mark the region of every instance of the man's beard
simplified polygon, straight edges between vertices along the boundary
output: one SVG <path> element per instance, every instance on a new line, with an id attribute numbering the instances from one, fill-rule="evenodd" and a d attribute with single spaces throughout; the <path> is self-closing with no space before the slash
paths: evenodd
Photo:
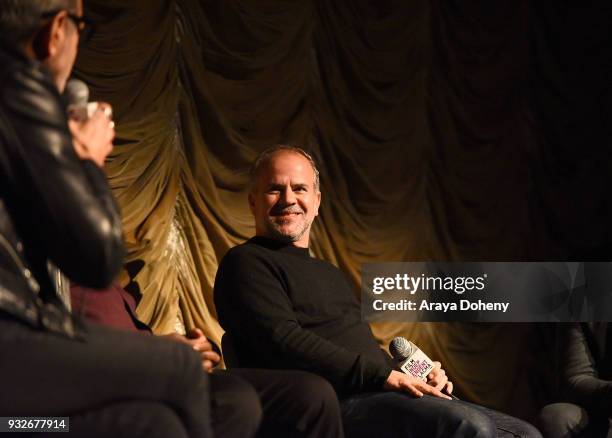
<path id="1" fill-rule="evenodd" d="M 309 230 L 311 225 L 310 221 L 306 220 L 294 231 L 290 233 L 285 233 L 281 231 L 279 224 L 271 220 L 265 223 L 270 237 L 276 240 L 284 243 L 289 244 L 293 243 L 301 239 Z"/>

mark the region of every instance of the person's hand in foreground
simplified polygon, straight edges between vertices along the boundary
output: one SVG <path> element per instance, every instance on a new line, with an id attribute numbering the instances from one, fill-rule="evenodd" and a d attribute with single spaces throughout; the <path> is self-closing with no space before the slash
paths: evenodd
<path id="1" fill-rule="evenodd" d="M 111 119 L 112 111 L 110 105 L 102 102 L 98 104 L 98 108 L 90 118 L 81 122 L 69 118 L 68 125 L 73 137 L 73 147 L 78 157 L 83 160 L 92 160 L 101 168 L 104 166 L 105 160 L 112 150 L 113 146 L 112 142 L 115 136 L 114 123 Z"/>
<path id="2" fill-rule="evenodd" d="M 202 365 L 205 371 L 210 372 L 220 361 L 220 355 L 213 350 L 212 345 L 206 338 L 201 329 L 197 328 L 187 333 L 187 336 L 183 336 L 176 333 L 169 334 L 164 336 L 175 341 L 189 345 L 201 355 Z"/>
<path id="3" fill-rule="evenodd" d="M 429 384 L 422 380 L 397 371 L 393 370 L 389 376 L 384 386 L 385 390 L 404 392 L 406 392 L 415 397 L 421 397 L 426 394 L 432 396 L 451 400 L 451 397 L 443 393 L 436 387 Z"/>
<path id="4" fill-rule="evenodd" d="M 434 360 L 434 369 L 428 374 L 427 379 L 427 383 L 432 386 L 448 395 L 452 394 L 453 388 L 453 384 L 448 378 L 446 374 L 444 369 L 442 369 L 440 362 Z"/>

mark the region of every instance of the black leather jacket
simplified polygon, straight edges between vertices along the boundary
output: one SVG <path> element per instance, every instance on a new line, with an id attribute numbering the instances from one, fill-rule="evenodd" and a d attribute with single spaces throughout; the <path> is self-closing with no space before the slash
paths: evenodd
<path id="1" fill-rule="evenodd" d="M 612 418 L 612 380 L 612 352 L 610 348 L 612 344 L 612 334 L 608 329 L 609 323 L 574 323 L 560 326 L 559 349 L 559 356 L 561 363 L 559 376 L 564 400 L 580 405 L 590 411 Z"/>
<path id="2" fill-rule="evenodd" d="M 0 318 L 18 319 L 34 327 L 73 336 L 78 332 L 78 327 L 57 296 L 48 272 L 47 261 L 52 261 L 68 278 L 91 288 L 108 287 L 118 274 L 122 264 L 123 248 L 120 215 L 111 194 L 103 171 L 90 161 L 81 161 L 74 152 L 65 114 L 65 106 L 51 78 L 38 63 L 27 60 L 23 55 L 0 48 Z"/>

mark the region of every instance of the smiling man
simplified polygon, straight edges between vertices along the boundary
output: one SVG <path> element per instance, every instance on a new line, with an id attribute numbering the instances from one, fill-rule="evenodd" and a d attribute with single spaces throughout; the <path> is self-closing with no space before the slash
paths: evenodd
<path id="1" fill-rule="evenodd" d="M 220 322 L 231 338 L 240 367 L 251 367 L 306 370 L 324 377 L 334 388 L 340 399 L 346 436 L 355 437 L 493 437 L 498 436 L 541 437 L 531 424 L 482 407 L 451 399 L 452 385 L 438 362 L 427 383 L 395 370 L 389 356 L 380 349 L 367 324 L 362 321 L 360 308 L 349 282 L 341 271 L 330 264 L 311 257 L 308 249 L 311 226 L 318 214 L 321 200 L 319 173 L 312 158 L 302 149 L 286 146 L 275 146 L 263 152 L 253 165 L 249 205 L 255 220 L 256 236 L 229 251 L 220 264 L 215 283 L 214 295 Z"/>
<path id="2" fill-rule="evenodd" d="M 317 216 L 321 198 L 321 193 L 319 189 L 319 174 L 310 157 L 299 149 L 279 148 L 270 151 L 261 155 L 254 166 L 254 184 L 249 195 L 249 206 L 255 218 L 257 236 L 268 236 L 280 242 L 307 249 L 309 242 L 309 233 L 313 220 Z"/>

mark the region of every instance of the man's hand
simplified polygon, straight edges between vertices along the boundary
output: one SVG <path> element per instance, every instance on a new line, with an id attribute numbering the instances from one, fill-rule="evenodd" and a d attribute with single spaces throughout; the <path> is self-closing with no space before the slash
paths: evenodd
<path id="1" fill-rule="evenodd" d="M 88 159 L 94 161 L 99 167 L 103 167 L 106 158 L 113 148 L 112 141 L 115 136 L 114 123 L 110 118 L 112 111 L 110 105 L 103 103 L 99 103 L 97 109 L 91 118 L 83 122 L 70 119 L 68 125 L 73 137 L 73 145 L 77 156 L 83 160 Z"/>
<path id="2" fill-rule="evenodd" d="M 434 361 L 434 369 L 428 374 L 427 379 L 427 383 L 432 386 L 439 390 L 444 392 L 449 395 L 452 394 L 453 389 L 453 385 L 451 381 L 449 381 L 444 370 L 441 367 L 441 363 L 437 361 Z"/>
<path id="3" fill-rule="evenodd" d="M 212 348 L 212 344 L 207 339 L 203 333 L 198 327 L 188 333 L 186 337 L 175 333 L 164 336 L 170 339 L 189 345 L 196 351 L 200 353 L 203 369 L 209 373 L 220 361 L 220 357 Z"/>
<path id="4" fill-rule="evenodd" d="M 452 398 L 442 393 L 439 389 L 434 386 L 432 386 L 422 380 L 397 371 L 393 370 L 389 376 L 384 386 L 384 389 L 392 391 L 396 391 L 407 392 L 416 397 L 421 397 L 425 394 L 450 400 Z"/>

